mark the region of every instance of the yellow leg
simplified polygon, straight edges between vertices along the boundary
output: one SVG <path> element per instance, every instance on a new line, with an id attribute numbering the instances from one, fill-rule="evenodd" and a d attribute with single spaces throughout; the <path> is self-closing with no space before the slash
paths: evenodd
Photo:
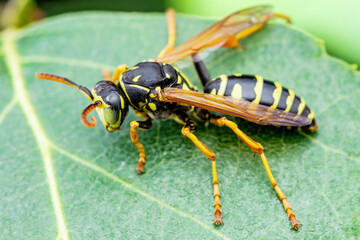
<path id="1" fill-rule="evenodd" d="M 145 154 L 145 150 L 143 146 L 138 140 L 138 135 L 136 129 L 137 128 L 139 127 L 139 122 L 135 121 L 132 121 L 130 124 L 131 129 L 130 130 L 130 135 L 132 143 L 138 148 L 139 152 L 139 161 L 136 170 L 138 174 L 142 174 L 144 172 L 143 168 L 145 164 L 146 155 Z"/>
<path id="2" fill-rule="evenodd" d="M 224 117 L 220 118 L 212 118 L 210 121 L 214 124 L 220 126 L 226 126 L 230 128 L 236 135 L 256 153 L 258 153 L 260 156 L 264 166 L 272 185 L 275 189 L 279 197 L 283 204 L 285 210 L 288 215 L 289 219 L 291 220 L 292 226 L 295 230 L 298 230 L 300 225 L 297 220 L 293 211 L 290 205 L 287 200 L 285 195 L 280 188 L 274 178 L 271 172 L 270 167 L 264 153 L 263 154 L 263 149 L 262 145 L 256 142 L 249 137 L 240 130 L 238 129 L 237 125 L 233 122 L 229 120 Z"/>
<path id="3" fill-rule="evenodd" d="M 201 152 L 211 160 L 212 160 L 212 172 L 213 176 L 214 196 L 214 207 L 215 219 L 214 224 L 219 227 L 222 223 L 221 218 L 221 204 L 220 199 L 219 182 L 217 177 L 216 164 L 216 155 L 205 145 L 200 141 L 197 138 L 192 132 L 191 134 L 190 127 L 188 126 L 184 126 L 182 130 L 182 134 L 190 139 Z"/>
<path id="4" fill-rule="evenodd" d="M 104 70 L 102 71 L 103 79 L 107 81 L 111 81 L 111 74 L 109 70 Z"/>
<path id="5" fill-rule="evenodd" d="M 117 67 L 112 76 L 109 70 L 104 70 L 102 71 L 103 77 L 104 80 L 111 81 L 115 83 L 119 80 L 121 74 L 127 70 L 127 66 L 124 64 L 122 64 Z"/>
<path id="6" fill-rule="evenodd" d="M 169 36 L 168 37 L 168 43 L 166 47 L 162 50 L 158 56 L 158 58 L 162 57 L 165 54 L 173 49 L 176 39 L 176 26 L 175 15 L 175 11 L 172 9 L 168 9 L 166 12 L 167 23 Z"/>
<path id="7" fill-rule="evenodd" d="M 111 81 L 115 83 L 116 82 L 118 81 L 122 73 L 126 71 L 127 70 L 127 66 L 124 64 L 122 64 L 118 66 L 114 72 L 112 76 Z"/>

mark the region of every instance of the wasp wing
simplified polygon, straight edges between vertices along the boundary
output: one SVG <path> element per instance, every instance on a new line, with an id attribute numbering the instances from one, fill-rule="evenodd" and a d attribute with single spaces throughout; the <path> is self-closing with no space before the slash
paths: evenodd
<path id="1" fill-rule="evenodd" d="M 234 40 L 236 45 L 238 40 L 246 36 L 260 28 L 270 19 L 278 15 L 272 12 L 272 6 L 259 6 L 238 11 L 221 20 L 187 41 L 161 56 L 160 56 L 154 60 L 158 62 L 172 63 L 188 56 L 196 54 L 202 49 L 212 47 L 217 48 L 227 46 L 234 46 Z M 282 15 L 281 17 L 286 18 L 288 17 Z"/>
<path id="2" fill-rule="evenodd" d="M 251 102 L 227 96 L 222 96 L 203 93 L 175 88 L 165 88 L 160 92 L 159 101 L 180 103 L 216 112 L 241 118 L 253 122 L 264 125 L 285 126 L 292 126 L 299 127 L 309 125 L 312 121 L 306 117 L 283 111 L 278 109 L 274 109 L 265 105 L 255 104 Z"/>

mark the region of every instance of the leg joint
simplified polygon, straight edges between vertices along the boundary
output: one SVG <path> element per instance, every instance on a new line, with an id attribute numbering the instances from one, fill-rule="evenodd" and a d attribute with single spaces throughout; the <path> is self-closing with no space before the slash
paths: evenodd
<path id="1" fill-rule="evenodd" d="M 131 128 L 138 128 L 139 126 L 139 122 L 135 121 L 132 121 L 130 124 Z"/>

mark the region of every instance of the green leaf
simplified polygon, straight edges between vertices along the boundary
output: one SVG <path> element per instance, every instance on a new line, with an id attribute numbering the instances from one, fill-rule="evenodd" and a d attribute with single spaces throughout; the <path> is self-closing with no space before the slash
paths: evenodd
<path id="1" fill-rule="evenodd" d="M 220 186 L 224 226 L 214 228 L 211 163 L 188 139 L 181 135 L 181 126 L 173 121 L 155 122 L 152 130 L 140 132 L 140 140 L 147 150 L 146 174 L 138 176 L 135 171 L 139 152 L 129 139 L 129 122 L 138 118 L 131 111 L 120 132 L 109 133 L 100 125 L 92 129 L 84 127 L 79 120 L 80 112 L 90 103 L 77 91 L 67 86 L 35 78 L 35 72 L 47 72 L 64 76 L 90 88 L 102 78 L 101 71 L 105 69 L 114 70 L 118 64 L 132 65 L 145 59 L 154 58 L 166 44 L 167 36 L 165 17 L 161 14 L 84 13 L 64 15 L 31 26 L 21 32 L 6 31 L 2 35 L 0 46 L 0 79 L 1 83 L 0 134 L 2 141 L 0 145 L 0 235 L 13 239 L 134 239 L 234 239 L 327 238 L 334 239 L 359 237 L 360 219 L 360 153 L 359 146 L 360 112 L 357 105 L 360 100 L 360 74 L 351 66 L 326 54 L 321 41 L 289 25 L 281 24 L 268 24 L 265 28 L 242 41 L 246 50 L 221 49 L 211 53 L 205 61 L 212 76 L 236 73 L 256 74 L 279 82 L 304 98 L 314 111 L 320 128 L 316 133 L 298 132 L 274 127 L 262 126 L 235 119 L 241 129 L 264 146 L 274 176 L 287 197 L 298 219 L 303 225 L 300 231 L 289 230 L 291 225 L 258 157 L 228 129 L 198 123 L 196 135 L 217 154 L 217 166 Z M 212 22 L 188 17 L 178 17 L 179 44 L 207 26 Z M 189 61 L 181 61 L 177 64 L 198 87 L 200 85 Z"/>

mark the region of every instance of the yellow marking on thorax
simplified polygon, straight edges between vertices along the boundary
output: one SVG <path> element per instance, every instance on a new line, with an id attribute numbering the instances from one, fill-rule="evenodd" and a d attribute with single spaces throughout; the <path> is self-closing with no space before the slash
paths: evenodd
<path id="1" fill-rule="evenodd" d="M 127 70 L 127 71 L 134 70 L 140 67 L 138 66 L 134 66 L 128 69 Z"/>
<path id="2" fill-rule="evenodd" d="M 215 95 L 217 95 L 216 90 L 215 88 L 211 90 L 210 94 Z"/>
<path id="3" fill-rule="evenodd" d="M 301 114 L 303 111 L 306 105 L 305 101 L 301 98 L 300 99 L 301 103 L 299 104 L 298 111 L 297 115 L 301 115 Z"/>
<path id="4" fill-rule="evenodd" d="M 276 107 L 277 107 L 281 96 L 282 88 L 281 84 L 277 83 L 279 82 L 274 82 L 274 84 L 276 87 L 276 88 L 273 93 L 274 102 L 273 105 L 270 106 L 271 108 L 276 109 Z"/>
<path id="5" fill-rule="evenodd" d="M 192 87 L 192 85 L 186 76 L 179 72 L 180 73 L 182 78 L 184 78 L 189 87 Z"/>
<path id="6" fill-rule="evenodd" d="M 156 94 L 152 93 L 151 93 L 148 95 L 152 98 L 155 98 L 156 96 Z"/>
<path id="7" fill-rule="evenodd" d="M 228 78 L 227 76 L 223 74 L 223 75 L 220 76 L 221 81 L 220 84 L 219 89 L 217 95 L 224 96 L 225 91 L 228 83 Z"/>
<path id="8" fill-rule="evenodd" d="M 156 105 L 153 103 L 149 103 L 148 105 L 152 111 L 156 111 Z"/>
<path id="9" fill-rule="evenodd" d="M 141 89 L 147 91 L 145 92 L 150 92 L 150 89 L 146 88 L 148 87 L 139 86 L 141 85 L 132 84 L 130 85 L 129 86 L 129 87 L 133 87 Z"/>
<path id="10" fill-rule="evenodd" d="M 286 106 L 285 112 L 289 112 L 291 108 L 295 97 L 295 93 L 290 89 L 287 91 L 289 92 L 289 96 L 287 98 L 286 102 L 287 108 Z"/>
<path id="11" fill-rule="evenodd" d="M 145 99 L 145 102 L 139 102 L 139 109 L 143 109 L 146 104 L 148 103 L 147 99 Z M 146 110 L 145 108 L 144 110 Z"/>
<path id="12" fill-rule="evenodd" d="M 139 109 L 143 110 L 143 106 L 146 104 L 143 102 L 139 102 L 139 106 L 138 104 L 139 108 Z"/>
<path id="13" fill-rule="evenodd" d="M 315 116 L 314 112 L 311 110 L 310 111 L 310 112 L 308 116 L 307 117 L 311 120 L 313 120 Z"/>
<path id="14" fill-rule="evenodd" d="M 170 79 L 170 76 L 167 72 L 166 74 L 166 78 Z"/>
<path id="15" fill-rule="evenodd" d="M 178 75 L 178 79 L 177 84 L 181 84 L 182 80 L 182 79 L 180 75 Z"/>
<path id="16" fill-rule="evenodd" d="M 191 88 L 192 86 L 192 85 L 186 76 L 180 72 L 180 70 L 176 67 L 172 66 L 178 73 L 179 74 L 178 77 L 178 82 L 176 83 L 180 84 L 181 82 L 181 78 L 183 78 Z"/>
<path id="17" fill-rule="evenodd" d="M 123 80 L 122 82 L 120 78 L 119 84 L 120 83 L 121 88 L 125 94 L 131 105 L 134 106 L 130 99 L 130 98 L 127 93 L 126 90 L 125 86 L 124 85 Z"/>
<path id="18" fill-rule="evenodd" d="M 256 104 L 259 104 L 262 93 L 264 80 L 262 80 L 264 79 L 260 76 L 255 75 L 255 77 L 257 81 L 257 82 L 254 89 L 256 97 L 252 102 Z"/>
<path id="19" fill-rule="evenodd" d="M 186 90 L 190 90 L 188 86 L 184 83 L 183 82 L 182 89 Z"/>
<path id="20" fill-rule="evenodd" d="M 121 109 L 124 109 L 124 100 L 122 96 L 120 95 L 119 94 L 121 101 Z"/>
<path id="21" fill-rule="evenodd" d="M 125 94 L 130 104 L 136 108 L 136 107 L 132 102 L 128 94 L 127 93 L 126 89 L 123 82 L 121 80 L 120 83 L 121 88 Z M 134 87 L 142 89 L 148 92 L 150 91 L 149 89 L 141 86 L 132 84 L 133 85 L 129 85 L 129 87 Z"/>
<path id="22" fill-rule="evenodd" d="M 138 82 L 139 78 L 142 76 L 140 75 L 138 75 L 131 80 L 134 82 Z"/>
<path id="23" fill-rule="evenodd" d="M 232 74 L 237 77 L 240 77 L 244 74 Z"/>
<path id="24" fill-rule="evenodd" d="M 231 96 L 236 99 L 241 99 L 242 97 L 242 86 L 238 83 L 236 83 L 233 88 L 232 93 L 231 91 Z"/>

